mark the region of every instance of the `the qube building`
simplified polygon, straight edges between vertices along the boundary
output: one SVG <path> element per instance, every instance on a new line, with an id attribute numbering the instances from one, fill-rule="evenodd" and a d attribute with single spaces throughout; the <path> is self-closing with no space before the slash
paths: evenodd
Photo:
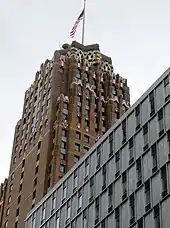
<path id="1" fill-rule="evenodd" d="M 170 121 L 170 67 L 144 94 L 108 131 L 62 179 L 47 194 L 35 207 L 27 216 L 25 223 L 25 228 L 126 228 L 130 227 L 137 228 L 170 228 Z"/>

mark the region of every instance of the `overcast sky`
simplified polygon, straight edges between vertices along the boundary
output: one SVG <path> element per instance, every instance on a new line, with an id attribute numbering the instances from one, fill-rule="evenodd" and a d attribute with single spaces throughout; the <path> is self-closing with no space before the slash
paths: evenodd
<path id="1" fill-rule="evenodd" d="M 0 116 L 0 183 L 7 176 L 10 163 L 10 157 L 12 148 L 14 129 L 16 123 L 21 116 L 25 90 L 30 86 L 34 79 L 36 71 L 39 70 L 40 64 L 48 58 L 52 57 L 55 50 L 59 48 L 59 43 L 71 42 L 69 35 L 70 30 L 81 11 L 83 6 L 83 0 L 47 0 L 0 0 L 0 100 L 1 109 Z M 170 4 L 169 0 L 143 0 L 139 1 L 133 0 L 87 0 L 85 44 L 99 43 L 101 52 L 112 57 L 115 72 L 120 73 L 124 77 L 128 79 L 131 95 L 131 104 L 138 99 L 151 84 L 169 67 L 170 59 Z M 81 42 L 81 25 L 77 29 L 76 40 Z"/>

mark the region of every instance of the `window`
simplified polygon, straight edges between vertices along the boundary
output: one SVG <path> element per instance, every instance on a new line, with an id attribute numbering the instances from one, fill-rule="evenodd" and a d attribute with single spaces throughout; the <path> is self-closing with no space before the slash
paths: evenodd
<path id="1" fill-rule="evenodd" d="M 8 199 L 8 205 L 11 201 L 11 196 L 9 196 Z"/>
<path id="2" fill-rule="evenodd" d="M 26 122 L 26 118 L 24 118 L 23 123 L 24 126 Z"/>
<path id="3" fill-rule="evenodd" d="M 86 209 L 83 213 L 83 228 L 87 228 L 87 212 Z"/>
<path id="4" fill-rule="evenodd" d="M 85 147 L 84 146 L 83 151 L 84 154 L 88 152 L 89 148 Z"/>
<path id="5" fill-rule="evenodd" d="M 19 136 L 16 136 L 16 144 L 19 140 Z M 18 147 L 17 149 L 17 145 L 15 149 L 17 152 Z"/>
<path id="6" fill-rule="evenodd" d="M 168 155 L 170 159 L 170 130 L 167 131 L 167 136 L 168 146 L 169 148 L 168 147 L 169 150 Z"/>
<path id="7" fill-rule="evenodd" d="M 8 208 L 6 211 L 6 216 L 10 215 L 9 214 L 10 209 Z"/>
<path id="8" fill-rule="evenodd" d="M 71 222 L 71 228 L 76 228 L 76 220 L 75 220 Z"/>
<path id="9" fill-rule="evenodd" d="M 25 165 L 25 158 L 22 162 L 22 169 Z"/>
<path id="10" fill-rule="evenodd" d="M 146 123 L 143 128 L 143 135 L 144 145 L 144 149 L 147 148 L 148 144 L 148 124 Z"/>
<path id="11" fill-rule="evenodd" d="M 57 212 L 56 217 L 56 228 L 59 228 L 60 226 L 60 219 L 59 212 Z"/>
<path id="12" fill-rule="evenodd" d="M 62 116 L 63 116 L 63 120 L 67 120 L 67 114 L 63 113 Z"/>
<path id="13" fill-rule="evenodd" d="M 115 209 L 115 228 L 120 228 L 120 211 L 119 207 Z"/>
<path id="14" fill-rule="evenodd" d="M 133 193 L 130 197 L 130 203 L 129 201 L 130 207 L 130 216 L 131 220 L 130 218 L 130 224 L 134 223 L 135 217 L 135 198 Z"/>
<path id="15" fill-rule="evenodd" d="M 163 196 L 167 195 L 167 177 L 166 166 L 165 166 L 161 168 L 161 172 L 162 186 L 162 196 L 165 197 Z"/>
<path id="16" fill-rule="evenodd" d="M 7 228 L 8 226 L 8 219 L 5 223 L 4 227 Z"/>
<path id="17" fill-rule="evenodd" d="M 156 207 L 155 205 L 154 212 L 154 218 L 155 228 L 160 228 L 161 227 L 160 222 L 160 218 L 159 205 L 157 205 Z"/>
<path id="18" fill-rule="evenodd" d="M 106 220 L 103 220 L 101 223 L 101 228 L 106 228 Z"/>
<path id="19" fill-rule="evenodd" d="M 77 116 L 77 124 L 81 124 L 81 117 L 79 116 Z"/>
<path id="20" fill-rule="evenodd" d="M 78 210 L 82 208 L 82 191 L 80 189 L 78 192 Z"/>
<path id="21" fill-rule="evenodd" d="M 19 195 L 18 198 L 17 203 L 19 204 L 21 200 L 21 195 Z"/>
<path id="22" fill-rule="evenodd" d="M 18 150 L 18 144 L 15 148 L 15 154 Z"/>
<path id="23" fill-rule="evenodd" d="M 39 141 L 38 144 L 37 149 L 39 150 L 41 147 L 41 141 Z"/>
<path id="24" fill-rule="evenodd" d="M 136 122 L 136 131 L 140 126 L 140 105 L 138 105 L 135 110 Z"/>
<path id="25" fill-rule="evenodd" d="M 122 145 L 125 141 L 126 143 L 126 120 L 127 119 L 123 120 L 122 124 L 122 128 L 123 134 Z"/>
<path id="26" fill-rule="evenodd" d="M 16 155 L 13 159 L 13 164 L 17 163 L 16 162 Z"/>
<path id="27" fill-rule="evenodd" d="M 104 112 L 105 104 L 106 103 L 102 102 L 102 108 L 103 106 L 102 112 Z M 102 90 L 104 86 L 102 83 L 101 86 L 102 84 Z"/>
<path id="28" fill-rule="evenodd" d="M 101 154 L 101 145 L 97 147 L 97 168 L 101 167 L 100 166 Z"/>
<path id="29" fill-rule="evenodd" d="M 82 109 L 81 106 L 77 106 L 77 115 L 80 116 L 81 114 Z"/>
<path id="30" fill-rule="evenodd" d="M 48 220 L 45 225 L 45 228 L 50 228 L 50 224 Z"/>
<path id="31" fill-rule="evenodd" d="M 89 120 L 85 120 L 85 127 L 90 127 L 90 123 Z"/>
<path id="32" fill-rule="evenodd" d="M 99 208 L 100 210 L 99 206 L 100 208 L 99 201 L 99 197 L 97 197 L 95 203 L 95 218 L 98 219 L 99 217 Z"/>
<path id="33" fill-rule="evenodd" d="M 151 198 L 150 193 L 150 181 L 148 180 L 145 184 L 145 196 L 146 208 L 145 206 L 147 212 L 148 209 L 150 209 Z"/>
<path id="34" fill-rule="evenodd" d="M 87 72 L 85 72 L 84 77 L 85 78 L 87 83 L 89 82 L 89 76 Z"/>
<path id="35" fill-rule="evenodd" d="M 113 185 L 111 184 L 108 189 L 108 210 L 112 209 L 113 205 Z"/>
<path id="36" fill-rule="evenodd" d="M 67 137 L 67 131 L 63 129 L 62 130 L 62 135 L 63 137 Z"/>
<path id="37" fill-rule="evenodd" d="M 115 113 L 115 118 L 117 121 L 120 117 L 120 114 L 117 110 Z M 117 102 L 114 103 L 117 105 Z"/>
<path id="38" fill-rule="evenodd" d="M 80 85 L 77 86 L 77 91 L 79 95 L 82 93 L 82 89 Z"/>
<path id="39" fill-rule="evenodd" d="M 66 142 L 64 141 L 61 142 L 61 147 L 62 149 L 66 149 Z"/>
<path id="40" fill-rule="evenodd" d="M 76 155 L 74 155 L 74 163 L 77 163 L 79 161 L 80 157 Z"/>
<path id="41" fill-rule="evenodd" d="M 137 175 L 137 179 L 138 183 L 137 181 L 137 187 L 142 184 L 142 172 L 141 163 L 141 159 L 140 157 L 137 161 L 136 165 Z"/>
<path id="42" fill-rule="evenodd" d="M 167 78 L 164 79 L 164 87 L 168 85 L 169 83 L 169 75 L 165 77 Z"/>
<path id="43" fill-rule="evenodd" d="M 18 228 L 18 222 L 19 221 L 15 222 L 15 228 Z"/>
<path id="44" fill-rule="evenodd" d="M 129 160 L 130 164 L 132 160 L 133 163 L 134 157 L 134 151 L 133 140 L 133 136 L 129 141 Z"/>
<path id="45" fill-rule="evenodd" d="M 37 100 L 37 96 L 34 97 L 34 102 L 38 101 Z"/>
<path id="46" fill-rule="evenodd" d="M 162 109 L 158 111 L 158 119 L 159 131 L 159 135 L 162 135 L 164 132 L 164 122 L 163 113 L 163 109 Z"/>
<path id="47" fill-rule="evenodd" d="M 90 111 L 87 109 L 85 109 L 85 114 L 86 118 L 89 118 L 90 114 Z"/>
<path id="48" fill-rule="evenodd" d="M 164 86 L 165 96 L 165 100 L 168 100 L 170 93 L 170 89 L 169 78 L 169 74 L 164 80 Z"/>
<path id="49" fill-rule="evenodd" d="M 36 162 L 37 161 L 39 161 L 40 155 L 41 154 L 37 154 Z"/>
<path id="50" fill-rule="evenodd" d="M 24 175 L 24 172 L 21 173 L 21 178 L 19 179 L 23 179 Z"/>
<path id="51" fill-rule="evenodd" d="M 11 184 L 9 190 L 9 194 L 11 192 L 13 188 L 13 184 Z"/>
<path id="52" fill-rule="evenodd" d="M 84 136 L 84 141 L 85 143 L 89 143 L 89 136 L 85 135 Z"/>
<path id="53" fill-rule="evenodd" d="M 82 103 L 82 98 L 79 94 L 77 97 L 77 103 L 80 107 Z"/>
<path id="54" fill-rule="evenodd" d="M 88 99 L 86 99 L 86 105 L 88 109 L 90 105 L 90 100 Z"/>
<path id="55" fill-rule="evenodd" d="M 76 131 L 76 139 L 80 140 L 81 138 L 81 133 Z"/>
<path id="56" fill-rule="evenodd" d="M 50 99 L 48 99 L 47 102 L 47 110 L 50 106 Z"/>
<path id="57" fill-rule="evenodd" d="M 56 206 L 56 193 L 55 191 L 52 195 L 52 201 L 51 212 L 52 214 Z"/>
<path id="58" fill-rule="evenodd" d="M 19 216 L 19 208 L 17 208 L 16 213 L 16 217 Z"/>
<path id="59" fill-rule="evenodd" d="M 41 111 L 41 116 L 45 115 L 44 114 L 44 108 L 45 110 L 44 106 L 42 106 Z"/>
<path id="60" fill-rule="evenodd" d="M 66 165 L 60 164 L 60 172 L 65 173 L 65 166 Z"/>
<path id="61" fill-rule="evenodd" d="M 67 203 L 67 220 L 70 219 L 71 209 L 70 203 L 71 205 L 70 199 Z"/>
<path id="62" fill-rule="evenodd" d="M 157 163 L 158 165 L 157 156 L 157 148 L 156 143 L 151 147 L 152 159 L 153 168 L 152 170 L 154 173 L 157 169 Z"/>
<path id="63" fill-rule="evenodd" d="M 77 188 L 78 182 L 78 170 L 75 170 L 74 173 L 74 188 Z"/>
<path id="64" fill-rule="evenodd" d="M 155 104 L 154 95 L 154 91 L 153 91 L 149 94 L 150 108 L 150 115 L 152 116 L 155 112 Z"/>
<path id="65" fill-rule="evenodd" d="M 64 109 L 68 110 L 68 103 L 64 102 L 63 107 Z"/>
<path id="66" fill-rule="evenodd" d="M 34 188 L 37 184 L 37 176 L 34 180 Z"/>
<path id="67" fill-rule="evenodd" d="M 76 151 L 80 152 L 80 144 L 76 143 L 75 144 Z"/>
<path id="68" fill-rule="evenodd" d="M 109 136 L 109 141 L 110 153 L 113 153 L 113 134 L 112 132 Z"/>
<path id="69" fill-rule="evenodd" d="M 51 174 L 52 169 L 52 165 L 50 164 L 48 168 L 48 173 Z"/>
<path id="70" fill-rule="evenodd" d="M 114 175 L 118 176 L 120 171 L 120 157 L 119 150 L 115 155 L 115 160 L 116 170 L 116 174 Z"/>
<path id="71" fill-rule="evenodd" d="M 93 176 L 90 180 L 90 199 L 93 198 L 94 194 L 94 178 Z"/>
<path id="72" fill-rule="evenodd" d="M 14 173 L 12 173 L 11 176 L 11 182 L 14 178 Z"/>
<path id="73" fill-rule="evenodd" d="M 60 159 L 65 160 L 66 158 L 66 154 L 62 153 L 60 153 Z"/>
<path id="74" fill-rule="evenodd" d="M 27 148 L 27 144 L 25 144 L 24 147 L 24 152 Z"/>
<path id="75" fill-rule="evenodd" d="M 36 196 L 36 190 L 34 190 L 32 198 L 34 200 Z"/>
<path id="76" fill-rule="evenodd" d="M 104 165 L 102 169 L 103 183 L 103 188 L 107 187 L 106 186 L 107 173 L 106 172 L 106 165 Z"/>
<path id="77" fill-rule="evenodd" d="M 127 175 L 126 170 L 122 175 L 122 186 L 123 196 L 125 196 L 126 198 L 127 194 Z"/>
<path id="78" fill-rule="evenodd" d="M 142 218 L 138 221 L 137 226 L 137 228 L 143 228 L 143 219 Z"/>
<path id="79" fill-rule="evenodd" d="M 32 216 L 32 227 L 30 228 L 35 228 L 36 224 L 36 213 L 34 212 Z"/>
<path id="80" fill-rule="evenodd" d="M 86 158 L 85 163 L 85 177 L 89 176 L 89 158 Z"/>
<path id="81" fill-rule="evenodd" d="M 22 153 L 22 149 L 20 149 L 19 153 L 19 157 L 21 157 Z"/>
<path id="82" fill-rule="evenodd" d="M 47 94 L 49 98 L 51 92 L 51 88 L 49 88 L 48 91 L 48 93 Z"/>
<path id="83" fill-rule="evenodd" d="M 67 194 L 67 183 L 65 181 L 63 184 L 63 194 L 62 199 L 65 199 Z"/>
<path id="84" fill-rule="evenodd" d="M 39 167 L 37 166 L 36 165 L 35 174 L 39 173 L 38 172 Z"/>
<path id="85" fill-rule="evenodd" d="M 76 69 L 76 78 L 79 79 L 81 78 L 81 73 L 80 69 Z"/>
<path id="86" fill-rule="evenodd" d="M 41 223 L 43 223 L 45 219 L 46 213 L 46 202 L 42 204 L 42 208 L 41 217 Z"/>

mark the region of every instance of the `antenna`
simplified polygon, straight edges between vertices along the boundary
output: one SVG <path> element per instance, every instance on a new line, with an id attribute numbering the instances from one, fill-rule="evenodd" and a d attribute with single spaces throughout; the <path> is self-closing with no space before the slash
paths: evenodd
<path id="1" fill-rule="evenodd" d="M 60 51 L 62 49 L 60 41 L 59 42 L 58 44 L 59 46 Z"/>

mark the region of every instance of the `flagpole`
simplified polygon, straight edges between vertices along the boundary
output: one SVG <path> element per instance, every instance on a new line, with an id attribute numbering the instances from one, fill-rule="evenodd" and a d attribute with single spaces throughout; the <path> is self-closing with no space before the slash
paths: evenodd
<path id="1" fill-rule="evenodd" d="M 84 0 L 84 14 L 83 21 L 82 34 L 82 43 L 84 46 L 84 42 L 85 30 L 85 20 L 86 6 L 86 0 Z"/>

